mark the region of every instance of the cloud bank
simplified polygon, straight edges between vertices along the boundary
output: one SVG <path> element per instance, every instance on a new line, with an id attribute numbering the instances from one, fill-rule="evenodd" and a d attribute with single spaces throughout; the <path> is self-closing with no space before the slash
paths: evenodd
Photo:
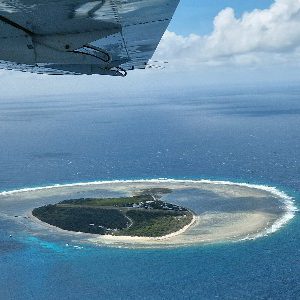
<path id="1" fill-rule="evenodd" d="M 191 34 L 188 36 L 180 36 L 173 32 L 166 32 L 157 51 L 155 59 L 174 61 L 178 64 L 191 65 L 226 65 L 230 64 L 237 65 L 248 65 L 252 66 L 272 64 L 299 64 L 300 60 L 300 0 L 277 0 L 267 9 L 261 10 L 257 9 L 244 13 L 239 19 L 235 15 L 233 8 L 227 8 L 221 11 L 214 19 L 214 27 L 213 31 L 210 35 L 202 36 Z"/>

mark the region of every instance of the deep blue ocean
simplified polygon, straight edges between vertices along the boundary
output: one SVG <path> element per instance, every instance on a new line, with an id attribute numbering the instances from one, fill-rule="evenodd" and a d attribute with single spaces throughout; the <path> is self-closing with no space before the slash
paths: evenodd
<path id="1" fill-rule="evenodd" d="M 0 98 L 0 191 L 28 187 L 44 186 L 59 183 L 85 182 L 99 180 L 162 178 L 215 179 L 264 184 L 275 186 L 296 198 L 296 205 L 300 206 L 300 86 L 293 86 L 198 88 L 148 91 L 142 94 L 133 92 L 117 96 L 98 94 L 41 96 L 16 98 Z M 40 239 L 22 234 L 22 230 L 12 238 L 8 237 L 15 224 L 0 219 L 0 299 L 221 299 L 300 299 L 300 218 L 298 213 L 289 224 L 273 235 L 252 241 L 163 250 L 143 250 L 121 249 L 83 245 L 83 248 L 66 247 L 62 240 L 50 238 Z"/>

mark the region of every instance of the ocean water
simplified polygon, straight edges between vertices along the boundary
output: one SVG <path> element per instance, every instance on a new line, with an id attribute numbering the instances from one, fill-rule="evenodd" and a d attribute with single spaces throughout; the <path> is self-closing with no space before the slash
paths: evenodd
<path id="1" fill-rule="evenodd" d="M 179 91 L 154 91 L 150 93 L 115 96 L 109 95 L 78 95 L 44 96 L 29 98 L 0 98 L 0 191 L 31 187 L 100 180 L 165 178 L 196 179 L 213 179 L 275 186 L 294 197 L 299 208 L 300 193 L 300 88 L 296 86 L 262 88 L 241 87 L 223 88 L 196 88 Z M 0 217 L 0 299 L 216 299 L 300 299 L 300 229 L 299 212 L 295 217 L 284 227 L 269 236 L 249 241 L 173 249 L 133 250 L 72 244 L 67 247 L 63 239 L 55 236 L 37 237 L 23 234 L 21 226 Z"/>

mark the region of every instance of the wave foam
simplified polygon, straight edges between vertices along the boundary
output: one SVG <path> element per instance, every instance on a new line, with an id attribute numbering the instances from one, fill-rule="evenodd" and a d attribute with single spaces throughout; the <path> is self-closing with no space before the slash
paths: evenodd
<path id="1" fill-rule="evenodd" d="M 4 191 L 0 192 L 0 196 L 5 196 L 12 195 L 18 193 L 22 193 L 38 191 L 47 190 L 58 188 L 62 188 L 99 185 L 112 184 L 149 183 L 203 183 L 215 185 L 226 185 L 246 187 L 253 189 L 256 189 L 268 192 L 281 200 L 285 207 L 285 214 L 268 228 L 254 236 L 250 237 L 247 237 L 241 240 L 251 240 L 271 234 L 277 231 L 291 220 L 295 215 L 298 210 L 295 204 L 295 200 L 284 192 L 274 187 L 266 185 L 262 185 L 245 183 L 240 183 L 228 181 L 219 181 L 203 179 L 195 180 L 186 179 L 182 180 L 178 179 L 162 178 L 157 179 L 149 179 L 127 180 L 94 181 L 90 182 L 63 184 L 56 184 L 47 186 L 28 188 L 17 189 L 8 191 Z"/>

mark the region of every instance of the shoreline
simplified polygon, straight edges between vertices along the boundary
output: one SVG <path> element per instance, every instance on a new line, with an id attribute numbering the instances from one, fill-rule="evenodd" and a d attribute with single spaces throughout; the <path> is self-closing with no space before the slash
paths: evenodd
<path id="1" fill-rule="evenodd" d="M 106 181 L 48 186 L 0 192 L 0 204 L 2 199 L 8 203 L 12 198 L 24 204 L 27 198 L 31 201 L 25 215 L 29 217 L 27 225 L 32 225 L 31 231 L 36 232 L 57 234 L 70 238 L 76 239 L 76 243 L 80 242 L 105 246 L 132 248 L 151 248 L 178 247 L 191 245 L 252 240 L 267 236 L 277 231 L 290 221 L 298 210 L 293 199 L 283 192 L 274 187 L 224 181 L 198 180 L 154 179 L 150 180 L 130 180 Z M 115 193 L 121 193 L 130 194 L 137 190 L 147 188 L 154 188 L 157 187 L 164 187 L 172 189 L 172 199 L 167 200 L 172 203 L 174 192 L 179 191 L 186 193 L 186 199 L 190 199 L 189 192 L 197 190 L 207 193 L 208 197 L 199 201 L 200 212 L 203 205 L 215 201 L 214 198 L 210 199 L 209 193 L 213 193 L 222 200 L 217 208 L 199 213 L 189 206 L 189 200 L 185 202 L 188 209 L 193 215 L 192 221 L 181 229 L 177 231 L 161 237 L 149 237 L 101 235 L 64 230 L 44 222 L 33 216 L 31 211 L 37 206 L 36 202 L 31 203 L 35 199 L 41 199 L 49 197 L 51 203 L 55 203 L 53 199 L 58 195 L 65 198 L 75 193 L 89 193 L 95 191 L 109 191 Z M 228 200 L 233 210 L 226 211 L 221 207 L 228 205 Z M 250 208 L 239 210 L 235 205 Z"/>
<path id="2" fill-rule="evenodd" d="M 179 230 L 169 234 L 163 236 L 157 237 L 150 237 L 136 236 L 108 235 L 110 234 L 101 235 L 89 233 L 82 232 L 78 232 L 67 230 L 61 228 L 42 221 L 38 218 L 33 215 L 31 210 L 27 212 L 26 217 L 32 221 L 33 222 L 39 225 L 58 232 L 64 233 L 70 235 L 85 235 L 94 238 L 115 239 L 120 239 L 124 240 L 128 239 L 129 241 L 134 239 L 141 240 L 153 241 L 158 240 L 164 240 L 175 237 L 185 232 L 195 223 L 197 219 L 196 215 L 190 211 L 190 213 L 192 213 L 193 217 L 190 223 L 186 225 L 182 228 Z"/>
<path id="3" fill-rule="evenodd" d="M 30 221 L 39 226 L 45 228 L 53 233 L 57 233 L 65 236 L 69 236 L 79 238 L 82 243 L 89 243 L 95 245 L 109 246 L 123 248 L 176 248 L 185 246 L 205 244 L 212 244 L 226 242 L 239 242 L 253 240 L 267 236 L 272 232 L 268 231 L 278 222 L 286 217 L 286 214 L 284 214 L 273 222 L 272 221 L 269 227 L 255 229 L 250 233 L 245 236 L 242 234 L 235 235 L 230 238 L 223 236 L 219 239 L 205 240 L 200 240 L 188 243 L 183 243 L 173 238 L 179 238 L 188 231 L 199 221 L 199 216 L 193 215 L 192 221 L 181 229 L 168 235 L 157 237 L 124 236 L 106 235 L 102 235 L 80 232 L 68 231 L 42 221 L 36 217 L 32 215 L 32 210 L 25 215 L 30 219 Z"/>

